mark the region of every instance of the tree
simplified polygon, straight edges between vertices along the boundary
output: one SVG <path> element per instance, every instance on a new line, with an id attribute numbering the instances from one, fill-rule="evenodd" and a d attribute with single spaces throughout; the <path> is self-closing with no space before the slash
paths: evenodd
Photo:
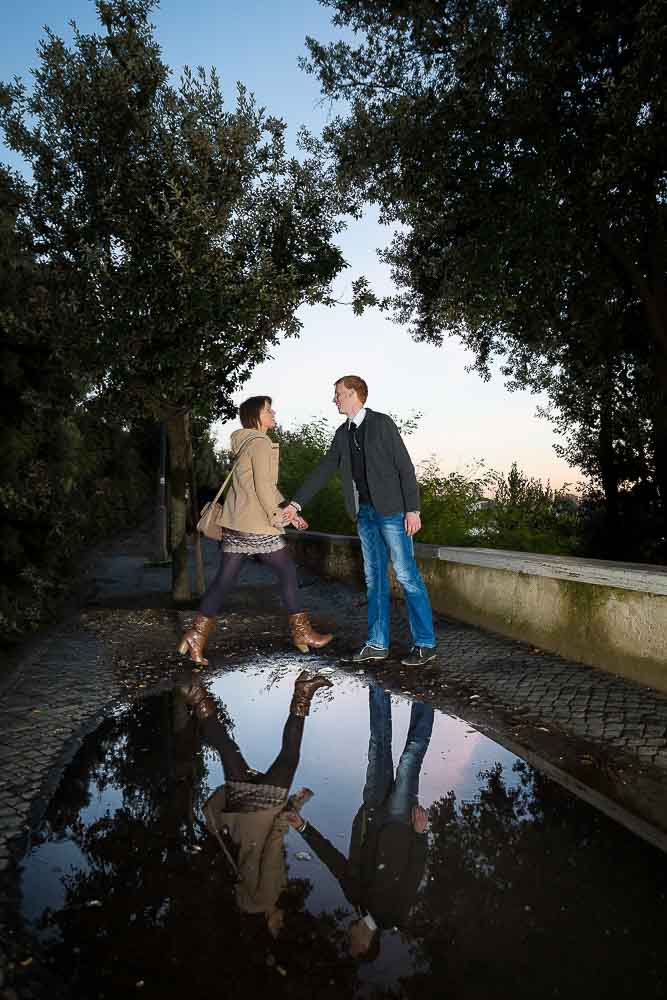
<path id="1" fill-rule="evenodd" d="M 495 486 L 493 498 L 485 512 L 485 524 L 484 541 L 492 547 L 545 553 L 570 554 L 576 551 L 579 529 L 579 520 L 576 500 L 568 496 L 565 490 L 553 490 L 548 482 L 544 484 L 538 479 L 527 476 L 514 461 L 507 476 L 493 472 L 492 479 Z"/>
<path id="2" fill-rule="evenodd" d="M 0 167 L 0 384 L 7 418 L 0 429 L 0 446 L 3 458 L 0 480 L 0 630 L 3 640 L 14 641 L 52 616 L 59 595 L 68 587 L 73 559 L 85 543 L 134 519 L 146 498 L 144 428 L 112 425 L 105 419 L 96 399 L 85 399 L 87 383 L 80 359 L 68 350 L 68 332 L 77 319 L 77 307 L 68 291 L 68 274 L 40 259 L 35 250 L 33 236 L 21 220 L 31 194 L 21 178 Z"/>
<path id="3" fill-rule="evenodd" d="M 288 157 L 285 150 L 285 122 L 269 115 L 240 84 L 234 110 L 226 110 L 216 72 L 185 70 L 178 86 L 172 85 L 149 19 L 156 0 L 95 0 L 103 32 L 85 36 L 75 26 L 72 47 L 48 29 L 30 95 L 20 80 L 0 88 L 0 118 L 9 146 L 23 155 L 33 171 L 32 196 L 25 212 L 41 258 L 72 273 L 79 308 L 78 321 L 70 330 L 72 343 L 88 365 L 94 388 L 118 420 L 141 418 L 167 421 L 172 493 L 171 530 L 174 560 L 173 594 L 177 600 L 189 597 L 185 527 L 191 413 L 209 419 L 232 414 L 231 396 L 282 335 L 296 335 L 301 327 L 296 314 L 300 305 L 326 300 L 330 281 L 346 264 L 332 240 L 340 228 L 333 178 L 315 157 Z"/>
<path id="4" fill-rule="evenodd" d="M 605 558 L 657 561 L 661 558 L 659 504 L 656 482 L 651 419 L 648 410 L 648 392 L 646 368 L 628 354 L 620 352 L 586 365 L 580 361 L 564 368 L 554 367 L 549 376 L 548 392 L 551 398 L 551 407 L 541 412 L 552 420 L 565 442 L 554 450 L 570 464 L 583 470 L 588 481 L 585 493 L 589 501 L 595 496 L 595 531 L 585 544 L 585 553 Z M 644 509 L 640 516 L 638 500 Z"/>
<path id="5" fill-rule="evenodd" d="M 377 3 L 366 0 L 321 0 L 335 11 L 334 23 L 360 32 L 361 43 L 320 44 L 309 38 L 310 62 L 304 66 L 319 76 L 325 96 L 352 102 L 349 114 L 337 118 L 325 133 L 338 165 L 340 180 L 357 200 L 378 203 L 383 221 L 398 227 L 384 258 L 391 266 L 399 294 L 384 302 L 418 339 L 439 342 L 446 332 L 456 333 L 475 351 L 479 370 L 487 374 L 490 357 L 503 354 L 510 366 L 517 350 L 530 358 L 533 385 L 556 353 L 576 347 L 609 359 L 621 344 L 645 370 L 656 480 L 663 511 L 663 540 L 667 534 L 667 386 L 665 80 L 666 5 L 664 0 L 566 3 L 415 0 L 409 3 Z"/>
<path id="6" fill-rule="evenodd" d="M 516 761 L 510 771 L 497 762 L 478 775 L 477 794 L 458 800 L 452 789 L 431 805 L 428 873 L 407 930 L 414 943 L 416 974 L 403 980 L 402 997 L 424 997 L 424 969 L 432 981 L 447 984 L 441 994 L 468 998 L 533 998 L 538 977 L 543 995 L 634 996 L 640 979 L 645 995 L 660 995 L 662 970 L 659 941 L 635 937 L 640 926 L 651 926 L 644 905 L 657 913 L 663 899 L 651 881 L 656 878 L 652 849 L 638 841 L 630 851 L 627 832 L 521 761 Z M 608 878 L 611 869 L 619 880 Z"/>

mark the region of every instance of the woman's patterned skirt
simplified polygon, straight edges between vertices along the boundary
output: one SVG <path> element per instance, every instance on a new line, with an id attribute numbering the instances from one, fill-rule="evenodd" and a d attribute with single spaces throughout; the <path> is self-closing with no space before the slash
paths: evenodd
<path id="1" fill-rule="evenodd" d="M 266 809 L 286 806 L 290 790 L 278 786 L 255 784 L 251 782 L 235 781 L 227 781 L 225 785 L 226 795 L 226 803 L 225 812 L 234 813 L 246 813 L 260 811 Z"/>
<path id="2" fill-rule="evenodd" d="M 222 539 L 222 551 L 227 553 L 248 555 L 267 554 L 279 551 L 286 547 L 285 535 L 279 534 L 264 534 L 238 531 L 224 527 Z"/>

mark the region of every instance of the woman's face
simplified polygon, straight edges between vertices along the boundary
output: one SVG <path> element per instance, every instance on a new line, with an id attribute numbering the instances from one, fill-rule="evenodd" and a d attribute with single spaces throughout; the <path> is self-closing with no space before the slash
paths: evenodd
<path id="1" fill-rule="evenodd" d="M 259 418 L 260 420 L 259 429 L 265 432 L 276 427 L 276 415 L 270 403 L 265 402 L 264 406 L 260 412 Z"/>

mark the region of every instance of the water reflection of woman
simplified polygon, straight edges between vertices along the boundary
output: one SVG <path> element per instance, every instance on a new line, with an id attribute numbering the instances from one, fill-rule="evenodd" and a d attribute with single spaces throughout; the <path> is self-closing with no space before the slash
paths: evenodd
<path id="1" fill-rule="evenodd" d="M 332 686 L 331 681 L 320 674 L 310 678 L 304 670 L 296 679 L 288 717 L 285 723 L 280 752 L 266 772 L 260 773 L 249 766 L 225 724 L 218 718 L 216 702 L 193 673 L 191 681 L 181 689 L 201 722 L 204 740 L 220 754 L 226 782 L 216 790 L 203 806 L 207 828 L 217 839 L 237 873 L 236 896 L 239 907 L 245 913 L 264 913 L 269 931 L 275 936 L 282 927 L 284 916 L 277 902 L 287 883 L 283 844 L 288 827 L 286 811 L 297 814 L 313 793 L 304 788 L 290 797 L 289 792 L 299 761 L 305 718 L 309 713 L 312 698 L 319 689 Z"/>

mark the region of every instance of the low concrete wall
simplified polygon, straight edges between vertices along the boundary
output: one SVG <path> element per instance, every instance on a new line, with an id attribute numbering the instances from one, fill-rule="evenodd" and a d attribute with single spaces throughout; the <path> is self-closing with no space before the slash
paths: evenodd
<path id="1" fill-rule="evenodd" d="M 436 611 L 558 653 L 571 659 L 598 667 L 667 691 L 667 567 L 540 555 L 508 551 L 415 544 L 416 557 Z M 297 535 L 290 533 L 296 559 L 324 576 L 363 582 L 363 570 L 358 537 L 306 532 Z M 392 590 L 400 596 L 401 591 L 392 575 Z"/>

